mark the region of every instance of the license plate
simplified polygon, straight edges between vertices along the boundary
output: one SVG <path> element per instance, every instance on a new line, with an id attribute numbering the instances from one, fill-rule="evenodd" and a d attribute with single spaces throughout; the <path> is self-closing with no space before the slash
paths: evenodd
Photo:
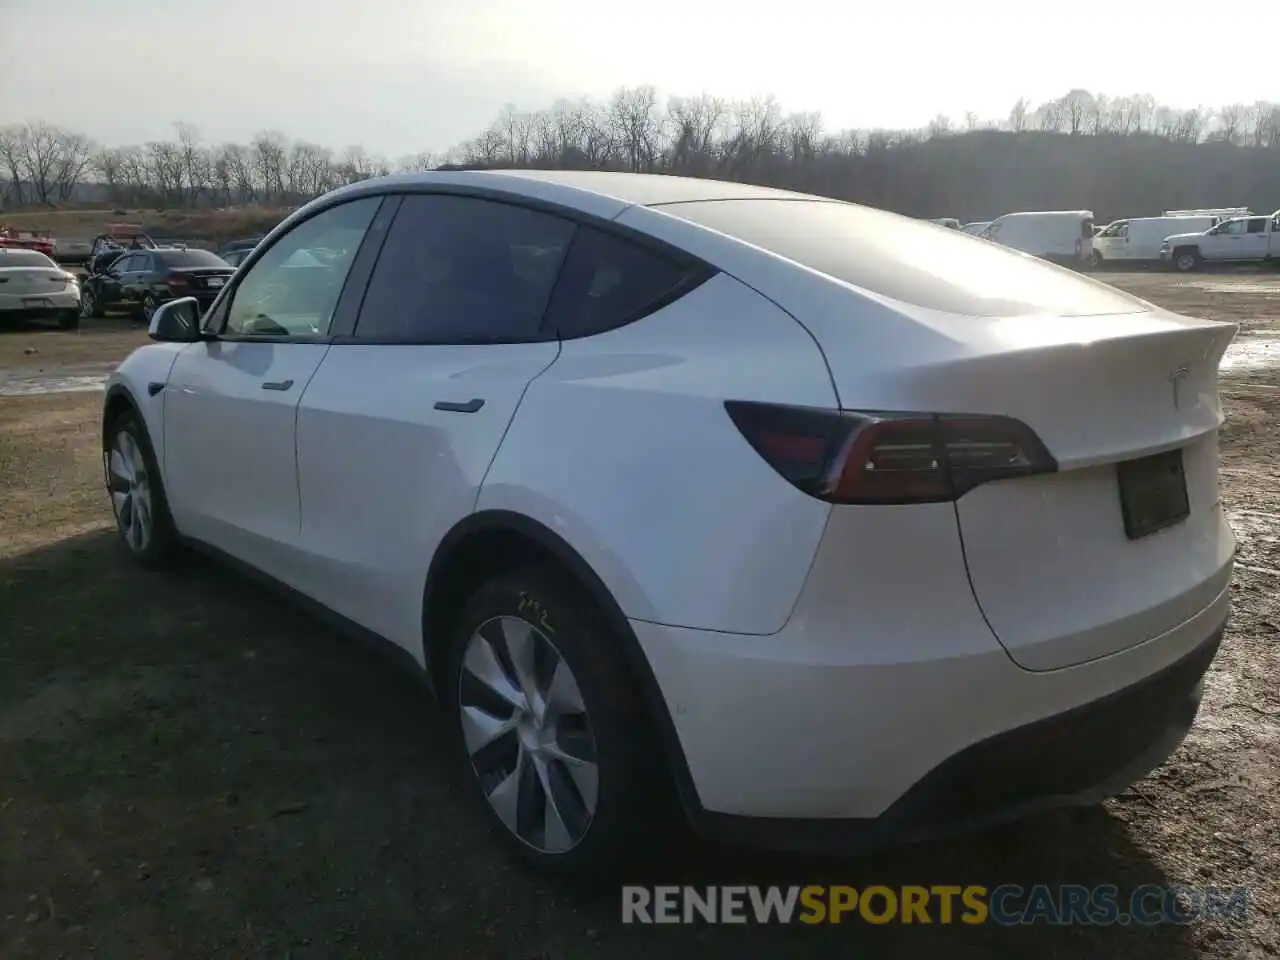
<path id="1" fill-rule="evenodd" d="M 53 308 L 53 303 L 50 299 L 41 297 L 28 297 L 23 299 L 23 306 L 28 309 L 45 308 Z"/>
<path id="2" fill-rule="evenodd" d="M 1124 462 L 1117 465 L 1117 472 L 1122 514 L 1126 534 L 1129 539 L 1136 540 L 1183 521 L 1190 513 L 1182 453 L 1181 449 Z"/>
<path id="3" fill-rule="evenodd" d="M 218 277 L 211 277 L 213 278 L 208 278 L 207 283 L 209 287 L 214 288 L 222 287 L 224 284 L 224 278 Z"/>

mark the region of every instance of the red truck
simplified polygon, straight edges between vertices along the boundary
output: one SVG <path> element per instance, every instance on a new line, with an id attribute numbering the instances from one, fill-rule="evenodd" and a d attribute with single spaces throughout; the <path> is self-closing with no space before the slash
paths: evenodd
<path id="1" fill-rule="evenodd" d="M 56 246 L 55 240 L 46 232 L 42 234 L 28 231 L 19 231 L 14 228 L 0 226 L 0 247 L 36 250 L 53 259 Z"/>

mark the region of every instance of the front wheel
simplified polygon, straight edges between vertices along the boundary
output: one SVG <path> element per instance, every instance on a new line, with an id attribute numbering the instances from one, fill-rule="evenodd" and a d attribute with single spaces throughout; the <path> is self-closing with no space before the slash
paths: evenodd
<path id="1" fill-rule="evenodd" d="M 179 542 L 169 510 L 162 482 L 146 429 L 132 410 L 116 416 L 106 431 L 107 445 L 104 453 L 106 480 L 119 535 L 123 544 L 133 558 L 144 566 L 156 567 L 170 559 Z"/>
<path id="2" fill-rule="evenodd" d="M 515 854 L 536 869 L 568 877 L 597 877 L 634 864 L 663 839 L 662 824 L 669 818 L 667 780 L 636 691 L 618 653 L 618 640 L 601 617 L 552 571 L 535 566 L 487 583 L 470 600 L 452 637 L 450 668 L 442 692 L 464 751 L 467 766 L 492 826 Z"/>
<path id="3" fill-rule="evenodd" d="M 94 319 L 102 317 L 103 313 L 100 299 L 93 287 L 87 285 L 82 288 L 81 294 L 80 317 L 86 319 Z"/>
<path id="4" fill-rule="evenodd" d="M 1174 268 L 1179 272 L 1192 272 L 1199 269 L 1202 263 L 1202 259 L 1198 251 L 1192 248 L 1186 248 L 1176 251 L 1173 257 Z"/>
<path id="5" fill-rule="evenodd" d="M 142 317 L 149 325 L 160 304 L 156 297 L 151 293 L 146 293 L 142 299 L 140 308 Z"/>

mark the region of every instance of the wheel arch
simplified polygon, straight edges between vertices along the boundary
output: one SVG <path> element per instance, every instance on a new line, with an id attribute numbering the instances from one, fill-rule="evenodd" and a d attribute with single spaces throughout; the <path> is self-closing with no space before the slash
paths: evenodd
<path id="1" fill-rule="evenodd" d="M 144 419 L 141 408 L 136 399 L 125 384 L 118 382 L 108 386 L 105 393 L 102 421 L 102 441 L 104 450 L 108 445 L 108 431 L 110 426 L 121 413 L 132 410 L 139 418 Z"/>
<path id="2" fill-rule="evenodd" d="M 423 661 L 429 684 L 438 694 L 452 618 L 460 613 L 470 594 L 484 579 L 535 562 L 549 563 L 563 572 L 602 615 L 616 638 L 626 667 L 634 681 L 682 805 L 691 816 L 700 809 L 695 786 L 670 711 L 649 662 L 623 610 L 601 577 L 569 542 L 538 520 L 510 510 L 494 509 L 476 512 L 459 521 L 443 538 L 429 566 L 423 593 L 422 614 Z"/>

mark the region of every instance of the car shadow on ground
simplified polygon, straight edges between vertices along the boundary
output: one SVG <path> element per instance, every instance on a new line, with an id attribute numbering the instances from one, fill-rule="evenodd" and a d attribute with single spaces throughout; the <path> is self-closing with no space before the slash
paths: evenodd
<path id="1" fill-rule="evenodd" d="M 447 746 L 444 728 L 422 687 L 381 656 L 343 638 L 281 598 L 211 560 L 196 560 L 161 574 L 137 571 L 116 546 L 112 532 L 99 530 L 0 563 L 0 919 L 0 951 L 10 956 L 82 955 L 92 945 L 99 956 L 450 956 L 519 958 L 697 956 L 894 957 L 947 956 L 1148 956 L 1172 960 L 1196 953 L 1187 927 L 1004 927 L 954 924 L 872 926 L 855 918 L 838 926 L 624 927 L 617 886 L 572 891 L 514 868 L 491 838 Z M 986 885 L 1113 884 L 1122 889 L 1173 882 L 1134 845 L 1120 822 L 1100 809 L 1067 812 L 941 845 L 890 850 L 857 859 L 812 858 L 723 849 L 674 833 L 669 864 L 644 880 L 694 884 Z"/>

